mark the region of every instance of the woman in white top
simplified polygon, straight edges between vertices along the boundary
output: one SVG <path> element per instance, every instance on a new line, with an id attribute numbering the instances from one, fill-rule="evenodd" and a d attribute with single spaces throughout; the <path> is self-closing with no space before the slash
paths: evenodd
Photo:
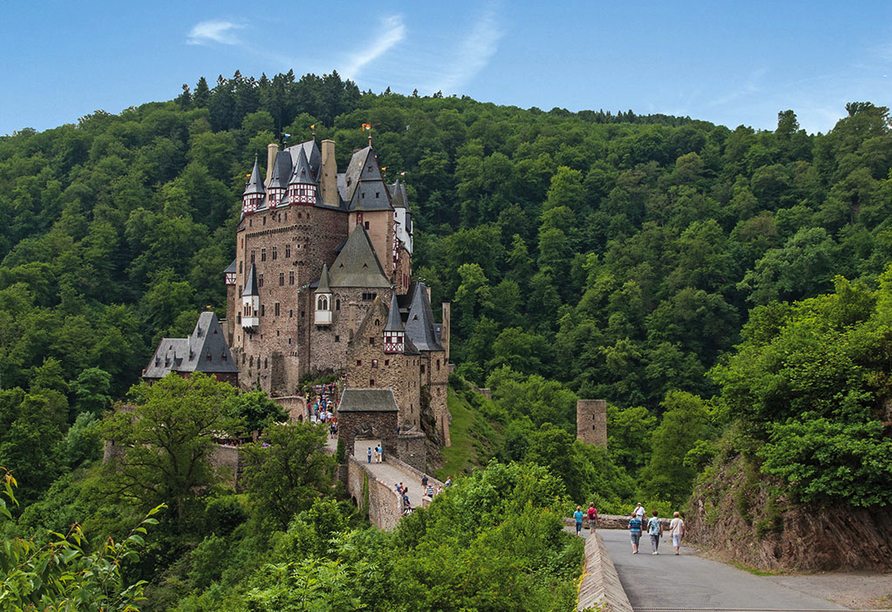
<path id="1" fill-rule="evenodd" d="M 684 527 L 684 523 L 680 516 L 679 512 L 675 512 L 669 526 L 670 532 L 675 550 L 675 555 L 679 555 L 680 544 L 685 531 Z"/>

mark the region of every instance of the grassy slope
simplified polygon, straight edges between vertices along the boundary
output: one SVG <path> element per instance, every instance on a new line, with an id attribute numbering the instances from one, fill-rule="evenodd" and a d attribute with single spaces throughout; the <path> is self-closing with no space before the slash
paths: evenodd
<path id="1" fill-rule="evenodd" d="M 466 394 L 471 395 L 471 391 L 464 392 L 455 390 L 450 386 L 448 390 L 447 405 L 451 415 L 450 432 L 451 446 L 442 449 L 443 466 L 434 472 L 438 479 L 443 480 L 447 477 L 470 471 L 475 467 L 485 463 L 489 460 L 500 436 L 482 414 L 472 406 L 472 402 L 478 404 L 487 400 L 479 395 L 469 400 Z"/>

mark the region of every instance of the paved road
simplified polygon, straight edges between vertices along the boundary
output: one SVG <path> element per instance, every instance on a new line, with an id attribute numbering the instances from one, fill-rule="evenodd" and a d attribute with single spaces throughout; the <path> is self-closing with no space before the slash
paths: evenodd
<path id="1" fill-rule="evenodd" d="M 631 603 L 636 610 L 677 610 L 681 609 L 718 610 L 819 610 L 848 609 L 834 603 L 792 589 L 773 581 L 771 577 L 757 576 L 725 564 L 699 557 L 693 548 L 682 546 L 681 555 L 676 557 L 669 538 L 662 539 L 660 555 L 652 556 L 649 537 L 643 536 L 639 554 L 632 555 L 628 532 L 617 530 L 599 530 Z"/>
<path id="2" fill-rule="evenodd" d="M 375 463 L 373 454 L 372 463 L 368 465 L 367 448 L 374 449 L 379 442 L 375 440 L 357 440 L 354 449 L 354 457 L 370 469 L 371 473 L 376 477 L 388 484 L 390 488 L 395 490 L 396 484 L 403 483 L 408 489 L 408 494 L 412 508 L 420 506 L 423 494 L 420 480 L 413 474 L 402 470 L 393 464 L 386 461 L 379 463 Z"/>

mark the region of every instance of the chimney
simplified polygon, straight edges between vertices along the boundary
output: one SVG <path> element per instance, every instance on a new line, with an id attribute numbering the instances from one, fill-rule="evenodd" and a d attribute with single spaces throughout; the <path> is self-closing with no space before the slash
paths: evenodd
<path id="1" fill-rule="evenodd" d="M 269 187 L 270 180 L 273 172 L 273 168 L 275 163 L 278 151 L 278 144 L 274 143 L 270 143 L 268 146 L 267 165 L 266 172 L 266 179 L 265 186 Z"/>
<path id="2" fill-rule="evenodd" d="M 329 206 L 339 206 L 340 199 L 337 188 L 337 164 L 335 158 L 335 144 L 333 140 L 322 140 L 321 144 L 322 166 L 319 184 L 321 188 L 321 195 L 323 203 Z"/>

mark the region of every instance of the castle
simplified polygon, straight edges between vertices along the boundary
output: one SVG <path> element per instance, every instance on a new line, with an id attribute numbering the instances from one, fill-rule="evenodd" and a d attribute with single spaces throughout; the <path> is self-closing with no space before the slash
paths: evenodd
<path id="1" fill-rule="evenodd" d="M 334 141 L 322 140 L 321 151 L 314 140 L 278 150 L 278 144 L 269 144 L 265 180 L 256 159 L 243 195 L 242 210 L 236 233 L 236 258 L 224 273 L 227 290 L 226 344 L 195 353 L 202 333 L 223 329 L 212 314 L 203 315 L 191 339 L 163 339 L 143 376 L 151 381 L 171 372 L 202 371 L 229 376 L 235 368 L 241 389 L 261 388 L 273 396 L 293 395 L 301 378 L 341 371 L 347 389 L 392 389 L 399 413 L 398 422 L 403 432 L 424 429 L 442 444 L 449 445 L 449 419 L 446 404 L 449 351 L 449 304 L 443 304 L 442 325 L 435 322 L 427 286 L 412 279 L 412 221 L 405 188 L 399 181 L 387 185 L 371 145 L 354 153 L 344 172 L 337 172 Z"/>

